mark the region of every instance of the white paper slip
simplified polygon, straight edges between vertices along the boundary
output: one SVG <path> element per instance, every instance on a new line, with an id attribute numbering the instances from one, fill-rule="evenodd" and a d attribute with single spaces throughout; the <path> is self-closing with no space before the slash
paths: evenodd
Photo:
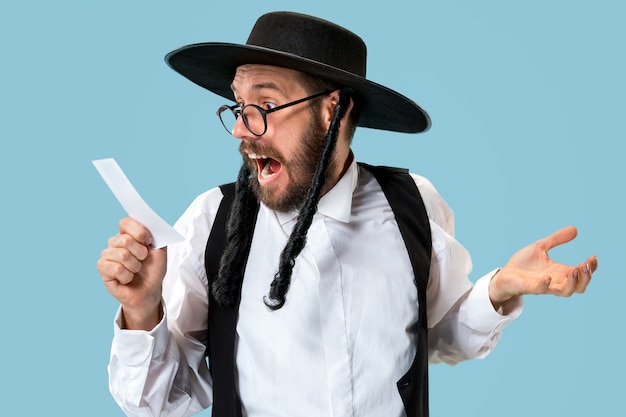
<path id="1" fill-rule="evenodd" d="M 154 212 L 142 198 L 130 182 L 115 160 L 112 158 L 91 161 L 92 162 L 106 183 L 129 216 L 142 224 L 151 232 L 153 239 L 152 246 L 157 249 L 179 241 L 184 240 L 184 237 Z"/>

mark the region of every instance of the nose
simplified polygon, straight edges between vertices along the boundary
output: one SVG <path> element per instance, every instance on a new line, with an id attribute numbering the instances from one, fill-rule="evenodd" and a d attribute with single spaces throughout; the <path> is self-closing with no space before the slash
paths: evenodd
<path id="1" fill-rule="evenodd" d="M 232 136 L 237 139 L 242 139 L 253 136 L 249 131 L 246 126 L 243 120 L 242 116 L 240 116 L 236 118 L 236 119 L 231 132 Z"/>

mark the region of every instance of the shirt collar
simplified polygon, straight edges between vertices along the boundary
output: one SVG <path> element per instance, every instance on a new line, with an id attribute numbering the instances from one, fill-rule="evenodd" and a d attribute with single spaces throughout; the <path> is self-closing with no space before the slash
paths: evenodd
<path id="1" fill-rule="evenodd" d="M 358 166 L 354 159 L 342 177 L 335 186 L 319 200 L 317 213 L 348 224 L 350 218 L 352 202 L 352 196 L 358 182 Z M 282 226 L 298 216 L 298 211 L 292 211 L 290 212 L 275 212 L 279 222 Z"/>

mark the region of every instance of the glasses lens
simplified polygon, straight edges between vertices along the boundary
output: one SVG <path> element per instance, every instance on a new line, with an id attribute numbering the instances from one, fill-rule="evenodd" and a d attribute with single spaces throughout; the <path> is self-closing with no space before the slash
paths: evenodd
<path id="1" fill-rule="evenodd" d="M 243 107 L 242 115 L 245 123 L 249 130 L 255 135 L 260 136 L 264 134 L 266 129 L 265 121 L 264 116 L 260 108 L 254 105 L 247 105 Z"/>
<path id="2" fill-rule="evenodd" d="M 234 113 L 229 106 L 225 105 L 220 107 L 218 111 L 218 115 L 222 124 L 227 131 L 232 134 L 233 129 L 236 121 L 236 118 Z"/>

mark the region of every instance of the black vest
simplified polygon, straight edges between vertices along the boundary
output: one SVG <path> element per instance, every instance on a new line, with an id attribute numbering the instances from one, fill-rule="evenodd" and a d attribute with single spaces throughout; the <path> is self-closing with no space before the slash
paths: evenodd
<path id="1" fill-rule="evenodd" d="M 406 246 L 414 274 L 418 293 L 419 311 L 419 319 L 416 356 L 409 371 L 396 383 L 403 402 L 407 417 L 428 417 L 428 352 L 426 306 L 426 289 L 429 273 L 432 242 L 428 217 L 420 194 L 413 180 L 407 170 L 387 167 L 376 167 L 364 164 L 358 164 L 373 174 L 380 185 L 393 211 Z M 218 273 L 221 255 L 225 246 L 225 227 L 228 215 L 234 200 L 235 188 L 234 184 L 227 184 L 220 187 L 224 196 L 218 210 L 207 244 L 205 255 L 205 264 L 209 285 L 208 335 L 207 354 L 213 380 L 213 392 L 214 402 L 212 412 L 213 417 L 242 417 L 241 404 L 235 389 L 235 339 L 240 293 L 234 306 L 229 308 L 219 306 L 213 297 L 210 288 Z"/>

